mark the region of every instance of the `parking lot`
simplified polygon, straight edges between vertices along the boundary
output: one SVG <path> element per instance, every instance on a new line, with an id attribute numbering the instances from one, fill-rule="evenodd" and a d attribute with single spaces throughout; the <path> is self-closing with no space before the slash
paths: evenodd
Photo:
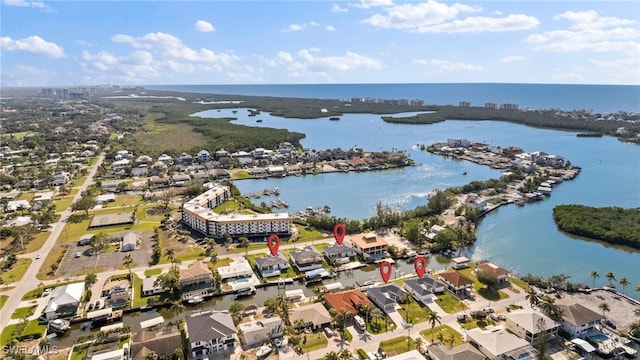
<path id="1" fill-rule="evenodd" d="M 80 246 L 76 243 L 70 244 L 67 251 L 60 264 L 58 271 L 60 275 L 64 277 L 81 275 L 83 271 L 100 268 L 104 271 L 116 270 L 118 266 L 122 264 L 123 258 L 127 255 L 131 255 L 134 265 L 132 266 L 144 266 L 148 264 L 151 258 L 152 250 L 151 238 L 154 233 L 148 232 L 141 234 L 141 244 L 136 250 L 128 252 L 108 252 L 97 255 L 92 255 L 90 246 L 86 245 Z M 76 257 L 76 253 L 80 253 L 80 257 Z"/>

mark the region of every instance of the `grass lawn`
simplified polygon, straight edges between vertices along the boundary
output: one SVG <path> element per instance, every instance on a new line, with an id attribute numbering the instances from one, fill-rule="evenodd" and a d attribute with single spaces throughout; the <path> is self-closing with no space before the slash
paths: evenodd
<path id="1" fill-rule="evenodd" d="M 302 346 L 302 350 L 306 353 L 316 350 L 326 348 L 328 344 L 328 340 L 323 333 L 316 333 L 314 334 L 303 334 L 302 343 L 306 338 L 306 343 Z"/>
<path id="2" fill-rule="evenodd" d="M 299 237 L 298 241 L 303 242 L 308 242 L 310 241 L 323 239 L 327 237 L 327 236 L 321 233 L 320 231 L 316 230 L 309 230 L 303 226 L 297 225 L 296 226 L 298 230 L 299 236 Z"/>
<path id="3" fill-rule="evenodd" d="M 7 325 L 0 335 L 0 345 L 5 346 L 8 342 L 8 341 L 15 337 L 17 337 L 29 335 L 33 335 L 36 339 L 42 336 L 46 330 L 46 325 L 40 325 L 37 320 L 28 321 L 22 332 L 18 334 L 14 334 L 14 331 L 18 328 L 19 324 Z"/>
<path id="4" fill-rule="evenodd" d="M 232 261 L 231 258 L 218 258 L 215 264 L 212 264 L 210 261 L 208 264 L 212 271 L 220 267 L 228 266 Z"/>
<path id="5" fill-rule="evenodd" d="M 64 197 L 54 200 L 54 203 L 56 207 L 56 211 L 59 212 L 65 211 L 71 204 L 73 200 L 73 196 L 66 196 L 68 197 Z"/>
<path id="6" fill-rule="evenodd" d="M 23 132 L 19 132 L 7 134 L 8 133 L 2 134 L 1 133 L 0 137 L 5 138 L 12 138 L 16 140 L 21 140 L 28 136 L 32 136 L 36 135 L 36 133 L 31 131 L 27 131 Z"/>
<path id="7" fill-rule="evenodd" d="M 8 299 L 10 297 L 6 295 L 0 295 L 0 309 L 2 309 L 2 308 Z"/>
<path id="8" fill-rule="evenodd" d="M 434 327 L 433 331 L 434 337 L 434 341 L 438 341 L 437 333 L 442 333 L 444 336 L 444 343 L 449 346 L 451 346 L 450 339 L 452 335 L 454 340 L 453 345 L 454 346 L 463 344 L 462 335 L 448 325 L 441 325 Z M 420 334 L 426 339 L 431 341 L 432 335 L 431 329 L 427 329 L 420 332 Z"/>
<path id="9" fill-rule="evenodd" d="M 237 246 L 241 244 L 236 244 L 231 248 L 231 252 L 236 253 L 243 253 L 256 250 L 265 250 L 265 253 L 269 252 L 268 251 L 267 247 L 266 242 L 259 242 L 257 243 L 250 243 L 248 249 L 243 247 L 239 247 Z"/>
<path id="10" fill-rule="evenodd" d="M 61 246 L 54 246 L 44 260 L 40 269 L 36 277 L 40 280 L 50 280 L 54 279 L 59 278 L 59 273 L 51 274 L 51 265 L 55 263 L 58 264 L 60 263 L 66 252 L 68 246 L 63 245 Z"/>
<path id="11" fill-rule="evenodd" d="M 471 319 L 467 318 L 467 321 L 463 323 L 460 323 L 461 327 L 468 330 L 475 328 L 479 328 L 483 329 L 489 325 L 495 325 L 496 323 L 488 317 L 484 318 L 486 319 L 475 319 L 471 318 Z"/>
<path id="12" fill-rule="evenodd" d="M 205 258 L 205 250 L 192 243 L 181 243 L 177 237 L 170 237 L 167 231 L 161 231 L 160 234 L 159 244 L 162 249 L 164 249 L 162 256 L 159 261 L 159 264 L 166 264 L 170 263 L 168 259 L 164 254 L 166 253 L 166 249 L 173 249 L 176 257 L 177 258 L 183 261 L 201 259 Z"/>
<path id="13" fill-rule="evenodd" d="M 87 354 L 88 348 L 92 345 L 90 344 L 78 344 L 74 346 L 73 345 L 73 350 L 70 357 L 70 360 L 84 360 Z"/>
<path id="14" fill-rule="evenodd" d="M 142 279 L 140 279 L 134 272 L 133 277 L 133 296 L 132 307 L 139 307 L 146 306 L 147 304 L 147 300 L 149 300 L 145 297 L 142 297 Z"/>
<path id="15" fill-rule="evenodd" d="M 20 319 L 24 317 L 28 317 L 32 315 L 37 307 L 38 306 L 34 306 L 30 307 L 17 308 L 11 316 L 12 319 Z"/>
<path id="16" fill-rule="evenodd" d="M 522 280 L 515 278 L 511 278 L 510 276 L 509 280 L 511 283 L 521 288 L 526 292 L 529 291 L 530 288 L 528 283 Z M 516 289 L 511 289 L 514 290 Z"/>
<path id="17" fill-rule="evenodd" d="M 423 322 L 427 320 L 427 317 L 430 310 L 427 306 L 421 304 L 415 301 L 411 301 L 409 304 L 409 317 L 410 321 L 414 324 Z M 401 308 L 402 308 L 399 312 L 405 320 L 406 318 L 406 304 L 400 304 Z"/>
<path id="18" fill-rule="evenodd" d="M 106 269 L 102 267 L 97 267 L 99 268 L 96 268 L 81 270 L 76 271 L 73 275 L 76 276 L 85 276 L 89 274 L 97 274 L 102 272 Z"/>
<path id="19" fill-rule="evenodd" d="M 294 268 L 290 263 L 289 266 L 286 270 L 281 270 L 281 275 L 276 277 L 277 276 L 270 277 L 265 279 L 268 281 L 274 280 L 282 278 L 296 278 L 301 275 Z M 261 257 L 268 256 L 272 255 L 260 254 L 251 254 L 246 257 L 249 263 L 254 270 L 256 267 L 256 259 Z M 284 254 L 285 258 L 289 258 L 289 253 L 293 250 L 284 250 L 280 252 Z"/>
<path id="20" fill-rule="evenodd" d="M 478 280 L 476 276 L 472 272 L 476 266 L 474 265 L 471 267 L 459 270 L 458 271 L 466 277 L 473 281 L 473 287 L 476 292 L 480 295 L 486 299 L 490 301 L 496 301 L 508 298 L 507 294 L 503 292 L 492 288 L 488 288 Z"/>
<path id="21" fill-rule="evenodd" d="M 238 170 L 236 171 L 232 171 L 231 174 L 231 180 L 242 179 L 250 179 L 255 177 L 251 175 L 245 170 Z"/>
<path id="22" fill-rule="evenodd" d="M 458 300 L 449 292 L 445 291 L 443 294 L 437 295 L 436 303 L 446 312 L 452 314 L 450 313 L 455 313 L 463 310 L 467 308 L 464 304 Z"/>
<path id="23" fill-rule="evenodd" d="M 385 327 L 385 323 L 384 319 L 378 319 L 370 318 L 367 327 L 367 332 L 374 334 L 379 334 L 381 333 L 396 330 L 397 326 L 394 322 L 389 316 L 385 314 L 386 322 L 386 329 Z"/>
<path id="24" fill-rule="evenodd" d="M 384 349 L 388 356 L 392 356 L 404 353 L 415 348 L 413 339 L 407 336 L 402 336 L 386 340 L 380 342 L 380 347 Z"/>
<path id="25" fill-rule="evenodd" d="M 36 235 L 25 247 L 25 251 L 26 253 L 30 253 L 35 252 L 41 248 L 48 238 L 51 233 L 49 231 L 45 231 L 37 234 Z"/>
<path id="26" fill-rule="evenodd" d="M 124 264 L 120 264 L 117 266 L 117 270 L 128 270 L 127 266 L 124 265 Z M 138 267 L 138 264 L 134 262 L 133 261 L 130 265 L 130 266 L 132 269 Z"/>
<path id="27" fill-rule="evenodd" d="M 222 214 L 226 212 L 232 212 L 236 211 L 241 210 L 241 208 L 240 204 L 235 201 L 231 200 L 227 200 L 222 204 L 214 209 L 215 214 Z"/>
<path id="28" fill-rule="evenodd" d="M 85 183 L 86 177 L 86 176 L 84 177 L 80 177 L 75 179 L 71 182 L 73 188 L 74 187 L 78 187 Z"/>
<path id="29" fill-rule="evenodd" d="M 144 273 L 146 277 L 150 277 L 155 275 L 159 275 L 162 273 L 162 269 L 149 269 L 144 272 Z"/>
<path id="30" fill-rule="evenodd" d="M 9 283 L 16 282 L 21 280 L 24 274 L 32 262 L 32 259 L 25 259 L 19 258 L 16 262 L 9 270 L 3 272 L 0 277 L 4 283 Z"/>

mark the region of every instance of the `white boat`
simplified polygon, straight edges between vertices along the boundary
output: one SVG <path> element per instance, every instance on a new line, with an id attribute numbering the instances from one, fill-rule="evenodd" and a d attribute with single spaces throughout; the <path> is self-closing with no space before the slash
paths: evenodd
<path id="1" fill-rule="evenodd" d="M 205 300 L 200 296 L 195 296 L 191 298 L 187 301 L 190 304 L 197 304 L 202 302 Z"/>
<path id="2" fill-rule="evenodd" d="M 48 326 L 50 332 L 63 332 L 67 331 L 70 327 L 70 322 L 67 320 L 60 319 L 56 319 L 54 320 L 49 322 Z"/>
<path id="3" fill-rule="evenodd" d="M 270 354 L 273 349 L 273 346 L 269 343 L 267 344 L 265 344 L 259 348 L 256 354 L 257 357 L 259 358 L 264 357 Z"/>

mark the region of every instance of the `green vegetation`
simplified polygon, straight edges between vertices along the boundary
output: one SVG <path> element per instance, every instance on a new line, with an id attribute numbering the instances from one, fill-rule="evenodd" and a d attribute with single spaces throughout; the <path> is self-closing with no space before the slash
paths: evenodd
<path id="1" fill-rule="evenodd" d="M 12 319 L 20 319 L 24 317 L 28 317 L 34 314 L 35 310 L 38 306 L 34 306 L 30 307 L 17 308 L 11 316 Z"/>
<path id="2" fill-rule="evenodd" d="M 309 242 L 315 240 L 319 240 L 324 238 L 327 237 L 320 232 L 321 231 L 316 230 L 312 230 L 305 227 L 304 226 L 296 225 L 296 226 L 298 230 L 299 237 L 296 241 L 303 242 Z"/>
<path id="3" fill-rule="evenodd" d="M 158 275 L 162 273 L 162 269 L 149 269 L 145 271 L 144 274 L 146 277 L 150 277 L 156 275 Z"/>
<path id="4" fill-rule="evenodd" d="M 7 301 L 9 297 L 10 296 L 4 295 L 0 295 L 0 311 L 4 305 Z"/>
<path id="5" fill-rule="evenodd" d="M 599 208 L 580 205 L 559 205 L 553 208 L 553 217 L 559 229 L 570 234 L 604 241 L 608 243 L 629 246 L 640 250 L 640 208 L 625 209 L 618 207 L 605 207 Z"/>
<path id="6" fill-rule="evenodd" d="M 464 342 L 462 338 L 462 335 L 448 325 L 435 326 L 432 333 L 431 329 L 427 329 L 420 332 L 420 334 L 426 339 L 431 339 L 433 335 L 434 341 L 440 341 L 440 337 L 442 342 L 449 346 L 455 346 L 463 344 Z M 453 339 L 453 341 L 450 340 Z"/>
<path id="7" fill-rule="evenodd" d="M 462 302 L 457 299 L 451 294 L 446 291 L 445 292 L 437 296 L 436 302 L 438 306 L 448 313 L 452 314 L 463 310 L 467 308 Z"/>
<path id="8" fill-rule="evenodd" d="M 0 338 L 0 345 L 5 346 L 10 340 L 15 339 L 19 341 L 30 339 L 37 339 L 41 337 L 44 333 L 46 329 L 46 325 L 39 324 L 38 319 L 24 322 L 22 321 L 18 324 L 14 324 L 6 326 L 2 331 Z"/>
<path id="9" fill-rule="evenodd" d="M 73 200 L 73 196 L 66 196 L 68 197 L 64 197 L 54 200 L 54 203 L 56 207 L 56 211 L 59 212 L 65 211 L 71 204 Z"/>
<path id="10" fill-rule="evenodd" d="M 380 342 L 380 347 L 386 352 L 388 356 L 392 356 L 406 352 L 415 348 L 414 340 L 407 336 L 401 336 Z"/>
<path id="11" fill-rule="evenodd" d="M 20 258 L 15 262 L 11 268 L 6 271 L 3 271 L 0 275 L 1 280 L 2 278 L 2 283 L 8 283 L 17 282 L 21 280 L 24 274 L 30 265 L 32 261 L 31 259 Z"/>
<path id="12" fill-rule="evenodd" d="M 58 272 L 53 270 L 52 265 L 57 271 L 57 266 L 62 260 L 67 250 L 68 246 L 66 245 L 62 245 L 60 246 L 54 246 L 44 260 L 42 264 L 36 277 L 40 280 L 51 280 L 59 277 Z"/>
<path id="13" fill-rule="evenodd" d="M 231 200 L 227 200 L 229 201 L 226 201 L 222 204 L 214 209 L 215 214 L 221 214 L 233 212 L 241 210 L 243 208 L 236 202 Z"/>
<path id="14" fill-rule="evenodd" d="M 302 344 L 301 348 L 303 352 L 307 353 L 316 350 L 326 348 L 328 344 L 328 340 L 323 333 L 317 333 L 313 334 L 304 334 L 302 337 Z"/>
<path id="15" fill-rule="evenodd" d="M 431 113 L 423 113 L 415 116 L 402 118 L 386 117 L 382 119 L 387 122 L 414 124 L 432 124 L 449 119 L 470 120 L 492 120 L 503 121 L 535 127 L 562 130 L 573 130 L 604 133 L 614 135 L 619 126 L 619 122 L 606 120 L 600 121 L 589 121 L 556 115 L 552 110 L 528 111 L 516 111 L 493 109 L 478 107 L 436 106 L 430 106 L 428 109 L 435 112 Z M 640 130 L 640 126 L 633 126 L 634 131 Z"/>
<path id="16" fill-rule="evenodd" d="M 469 268 L 459 270 L 463 275 L 473 281 L 473 286 L 475 291 L 480 295 L 486 299 L 490 301 L 496 301 L 508 298 L 509 296 L 505 293 L 488 286 L 486 286 L 481 282 L 478 279 L 473 273 L 473 268 L 469 267 Z"/>

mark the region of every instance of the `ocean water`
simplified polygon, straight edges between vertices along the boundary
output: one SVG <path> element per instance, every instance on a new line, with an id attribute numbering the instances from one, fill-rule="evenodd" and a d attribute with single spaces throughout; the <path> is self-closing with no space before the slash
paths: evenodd
<path id="1" fill-rule="evenodd" d="M 368 97 L 391 99 L 422 99 L 428 104 L 444 105 L 449 104 L 456 105 L 461 101 L 469 101 L 474 106 L 483 106 L 485 102 L 504 103 L 516 103 L 522 108 L 538 109 L 559 108 L 564 110 L 589 109 L 599 112 L 608 113 L 619 111 L 640 112 L 640 86 L 626 85 L 582 85 L 536 84 L 457 83 L 455 84 L 294 84 L 272 85 L 150 85 L 144 87 L 151 89 L 198 93 L 308 98 L 333 99 L 344 99 Z"/>

